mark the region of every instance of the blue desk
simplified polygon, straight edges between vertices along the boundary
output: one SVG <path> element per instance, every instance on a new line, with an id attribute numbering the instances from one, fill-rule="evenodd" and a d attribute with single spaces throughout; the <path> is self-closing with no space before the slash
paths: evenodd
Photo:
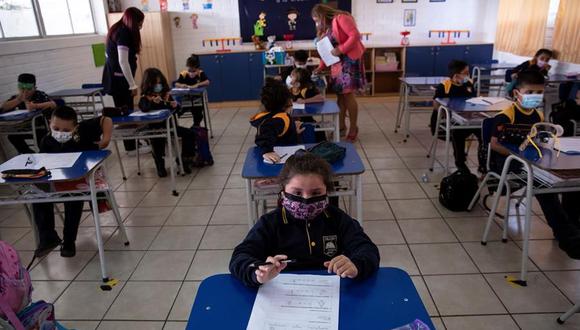
<path id="1" fill-rule="evenodd" d="M 37 132 L 37 121 L 41 119 L 41 124 L 48 128 L 48 123 L 43 114 L 43 110 L 34 110 L 12 115 L 8 112 L 4 113 L 4 116 L 0 116 L 0 135 L 6 136 L 7 135 L 32 135 L 33 145 L 39 150 Z M 5 157 L 4 150 L 1 150 Z"/>
<path id="2" fill-rule="evenodd" d="M 483 119 L 492 117 L 497 113 L 509 107 L 513 102 L 506 99 L 504 101 L 490 105 L 477 105 L 466 102 L 467 98 L 437 98 L 436 100 L 440 105 L 438 109 L 436 125 L 437 128 L 441 127 L 445 132 L 445 157 L 444 168 L 447 174 L 449 171 L 449 155 L 451 131 L 459 129 L 469 129 L 480 128 Z M 432 171 L 435 163 L 439 129 L 435 129 L 435 133 L 433 136 L 428 155 L 431 159 L 431 163 L 430 170 Z M 443 119 L 440 118 L 444 115 Z"/>
<path id="3" fill-rule="evenodd" d="M 401 82 L 399 100 L 399 104 L 396 117 L 395 128 L 394 130 L 396 134 L 401 125 L 404 116 L 405 120 L 405 137 L 403 141 L 405 143 L 410 136 L 410 122 L 412 113 L 424 113 L 427 111 L 432 109 L 431 102 L 434 92 L 432 88 L 448 78 L 443 76 L 432 76 L 430 77 L 406 77 L 398 78 Z M 413 107 L 411 102 L 418 105 L 414 106 Z"/>
<path id="4" fill-rule="evenodd" d="M 311 116 L 321 116 L 321 121 L 317 124 L 321 128 L 316 128 L 315 131 L 329 131 L 333 132 L 333 138 L 334 142 L 340 142 L 340 133 L 339 116 L 340 110 L 335 100 L 325 100 L 324 102 L 314 103 L 309 103 L 305 104 L 305 109 L 293 109 L 291 115 L 293 117 L 297 118 Z M 329 116 L 333 117 L 332 121 L 329 126 L 325 121 L 325 116 Z"/>
<path id="5" fill-rule="evenodd" d="M 576 82 L 580 82 L 580 74 L 576 76 L 570 77 L 567 76 L 563 74 L 550 74 L 547 80 L 546 81 L 547 85 L 549 83 L 559 83 Z"/>
<path id="6" fill-rule="evenodd" d="M 103 243 L 100 227 L 99 207 L 96 207 L 98 198 L 108 200 L 113 210 L 121 234 L 124 239 L 125 245 L 129 244 L 125 230 L 112 189 L 107 183 L 103 165 L 106 159 L 111 155 L 111 151 L 103 150 L 99 151 L 87 151 L 82 153 L 71 168 L 51 169 L 51 176 L 37 179 L 6 179 L 0 178 L 0 185 L 12 187 L 12 193 L 0 196 L 0 205 L 25 204 L 27 212 L 29 204 L 40 203 L 58 203 L 74 201 L 89 201 L 93 206 L 92 211 L 99 254 L 102 279 L 106 283 L 109 279 L 105 259 Z M 69 181 L 78 181 L 83 180 L 88 181 L 89 188 L 55 189 L 55 185 Z M 17 163 L 30 157 L 34 157 L 36 165 L 40 167 L 44 166 L 41 154 L 33 154 L 31 155 L 19 155 Z M 7 162 L 0 166 L 0 171 L 15 169 L 15 167 L 9 167 Z M 43 184 L 50 189 L 46 191 L 39 186 L 35 189 L 31 189 L 30 185 Z M 34 227 L 35 223 L 31 221 L 35 235 L 36 243 L 38 243 L 37 231 Z M 29 216 L 32 220 L 32 215 L 29 211 Z"/>
<path id="7" fill-rule="evenodd" d="M 172 195 L 179 196 L 176 187 L 173 151 L 176 153 L 179 163 L 181 173 L 185 173 L 183 167 L 183 162 L 181 158 L 181 153 L 179 149 L 179 141 L 177 133 L 177 123 L 175 117 L 170 110 L 164 110 L 160 113 L 142 116 L 127 116 L 113 117 L 112 120 L 115 127 L 112 138 L 123 177 L 123 181 L 127 178 L 122 161 L 117 142 L 120 140 L 133 140 L 158 138 L 167 138 L 169 154 L 168 155 L 170 172 L 172 187 Z M 165 123 L 165 128 L 148 128 L 147 125 L 156 123 Z M 140 159 L 139 148 L 137 148 L 138 175 L 140 175 Z"/>
<path id="8" fill-rule="evenodd" d="M 250 229 L 258 217 L 257 206 L 257 202 L 265 200 L 274 196 L 280 191 L 276 189 L 268 194 L 261 191 L 257 191 L 252 182 L 254 180 L 270 178 L 274 178 L 278 176 L 283 167 L 283 164 L 269 164 L 264 162 L 261 151 L 258 147 L 250 147 L 247 152 L 242 171 L 242 176 L 246 181 L 246 190 L 248 210 L 248 222 Z M 336 177 L 350 177 L 350 185 L 347 189 L 333 192 L 329 192 L 329 196 L 351 196 L 350 201 L 350 212 L 353 213 L 353 208 L 357 210 L 356 218 L 362 225 L 362 175 L 365 170 L 364 165 L 356 150 L 355 146 L 349 143 L 340 142 L 338 144 L 346 148 L 346 154 L 343 160 L 331 164 L 333 172 Z M 305 144 L 307 149 L 315 144 Z"/>
<path id="9" fill-rule="evenodd" d="M 104 106 L 103 96 L 102 94 L 103 90 L 100 86 L 95 88 L 86 88 L 64 89 L 53 92 L 48 95 L 53 99 L 56 98 L 62 99 L 69 98 L 79 98 L 83 97 L 86 99 L 83 101 L 79 101 L 78 99 L 75 101 L 67 100 L 66 104 L 71 107 L 77 109 L 81 115 L 91 113 L 90 108 L 92 108 L 92 114 L 95 116 L 99 115 L 96 106 L 98 102 L 103 108 Z M 85 108 L 85 110 L 81 110 L 78 108 Z M 99 101 L 95 100 L 98 96 Z"/>
<path id="10" fill-rule="evenodd" d="M 431 328 L 435 329 L 433 324 L 409 275 L 400 269 L 394 268 L 380 268 L 375 274 L 363 281 L 357 281 L 349 279 L 341 279 L 339 317 L 339 329 L 360 329 L 371 330 L 375 329 L 388 330 L 407 324 L 419 319 Z M 229 274 L 221 274 L 206 278 L 199 287 L 186 329 L 190 330 L 199 329 L 246 329 L 257 293 L 258 289 L 245 287 L 241 282 Z M 303 273 L 322 275 L 328 275 L 327 271 L 312 271 Z"/>
<path id="11" fill-rule="evenodd" d="M 209 108 L 209 104 L 206 86 L 201 88 L 173 88 L 170 92 L 172 96 L 177 97 L 183 97 L 188 98 L 191 103 L 192 108 L 194 105 L 194 97 L 198 96 L 202 96 L 202 103 L 204 114 L 204 126 L 208 129 L 210 134 L 210 138 L 213 138 L 213 130 Z"/>
<path id="12" fill-rule="evenodd" d="M 519 146 L 504 144 L 507 149 L 511 151 L 505 162 L 498 187 L 504 187 L 506 183 L 512 162 L 520 163 L 524 171 L 520 175 L 510 174 L 510 180 L 514 180 L 514 176 L 518 177 L 526 186 L 526 201 L 532 201 L 534 196 L 540 194 L 573 192 L 580 191 L 580 175 L 577 174 L 580 169 L 580 155 L 568 155 L 564 153 L 560 153 L 560 157 L 556 157 L 556 151 L 548 150 L 544 148 L 539 148 L 544 156 L 540 159 L 537 152 L 532 146 L 528 146 L 524 151 L 519 151 Z M 525 210 L 525 217 L 523 235 L 522 257 L 519 284 L 524 286 L 528 285 L 526 281 L 528 262 L 529 244 L 529 240 L 531 228 L 531 207 L 528 205 Z M 499 203 L 500 194 L 496 193 L 494 196 L 492 205 L 482 239 L 482 244 L 486 244 L 489 231 Z M 574 171 L 572 176 L 568 175 L 564 178 L 560 175 L 566 172 L 558 172 L 561 171 Z M 557 183 L 548 182 L 555 178 L 559 179 Z M 504 218 L 509 219 L 509 214 Z"/>

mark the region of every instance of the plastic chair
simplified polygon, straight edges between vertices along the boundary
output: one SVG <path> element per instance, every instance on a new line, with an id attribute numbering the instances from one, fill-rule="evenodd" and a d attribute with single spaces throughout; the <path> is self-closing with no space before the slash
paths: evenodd
<path id="1" fill-rule="evenodd" d="M 485 118 L 482 123 L 482 143 L 487 144 L 486 166 L 487 172 L 484 178 L 478 188 L 468 207 L 468 211 L 471 210 L 479 198 L 484 187 L 497 187 L 499 181 L 501 177 L 501 175 L 495 172 L 490 169 L 490 164 L 491 148 L 490 144 L 495 122 L 494 118 Z M 509 216 L 510 200 L 516 200 L 516 213 L 523 197 L 524 196 L 512 196 L 511 187 L 508 179 L 505 185 L 507 199 L 504 220 L 502 236 L 502 242 L 507 243 L 507 232 Z M 487 236 L 489 231 L 490 223 L 489 221 L 488 223 L 481 242 L 482 246 L 487 244 Z M 501 189 L 497 188 L 496 193 L 501 193 Z"/>
<path id="2" fill-rule="evenodd" d="M 576 303 L 572 308 L 563 314 L 559 317 L 558 317 L 556 321 L 560 324 L 564 324 L 565 321 L 576 313 L 580 311 L 580 303 Z"/>

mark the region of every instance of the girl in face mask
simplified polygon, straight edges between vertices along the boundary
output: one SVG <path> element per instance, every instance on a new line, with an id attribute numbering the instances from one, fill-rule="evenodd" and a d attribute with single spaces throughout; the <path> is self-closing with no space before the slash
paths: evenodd
<path id="1" fill-rule="evenodd" d="M 320 94 L 314 83 L 311 78 L 311 73 L 306 69 L 300 68 L 296 68 L 291 72 L 290 79 L 291 77 L 290 89 L 292 96 L 293 102 L 300 103 L 309 103 L 324 102 L 324 96 Z"/>
<path id="2" fill-rule="evenodd" d="M 140 110 L 144 112 L 167 109 L 173 112 L 177 111 L 179 106 L 177 102 L 173 100 L 167 80 L 159 69 L 155 68 L 149 68 L 144 71 L 141 89 L 142 96 L 139 103 Z M 182 157 L 185 172 L 189 174 L 193 166 L 195 153 L 195 140 L 193 131 L 177 125 L 177 135 L 182 138 Z M 151 138 L 152 154 L 155 162 L 157 173 L 159 177 L 167 177 L 167 172 L 164 159 L 165 155 L 166 138 Z M 150 128 L 158 129 L 167 127 L 164 121 L 163 123 L 148 124 Z"/>
<path id="3" fill-rule="evenodd" d="M 535 54 L 533 58 L 529 60 L 522 63 L 516 67 L 510 70 L 506 71 L 505 81 L 509 83 L 506 87 L 506 91 L 508 92 L 509 96 L 513 96 L 513 89 L 516 83 L 519 74 L 525 71 L 536 71 L 540 73 L 545 77 L 547 77 L 551 67 L 549 62 L 553 56 L 553 52 L 548 49 L 539 49 Z"/>
<path id="4" fill-rule="evenodd" d="M 341 210 L 329 205 L 327 193 L 333 189 L 331 168 L 328 163 L 321 158 L 309 153 L 301 153 L 290 157 L 278 177 L 282 187 L 280 206 L 275 210 L 261 217 L 248 234 L 244 241 L 235 248 L 229 267 L 232 274 L 249 286 L 258 286 L 267 282 L 277 276 L 283 269 L 325 269 L 342 277 L 364 279 L 377 270 L 379 265 L 379 253 L 377 247 L 364 232 L 359 223 Z"/>

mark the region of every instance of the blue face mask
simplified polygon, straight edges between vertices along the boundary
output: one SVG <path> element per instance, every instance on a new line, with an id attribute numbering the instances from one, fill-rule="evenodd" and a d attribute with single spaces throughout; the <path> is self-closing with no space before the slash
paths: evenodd
<path id="1" fill-rule="evenodd" d="M 521 106 L 526 109 L 532 109 L 537 108 L 542 104 L 543 100 L 544 94 L 520 94 L 521 97 L 520 102 Z"/>
<path id="2" fill-rule="evenodd" d="M 470 80 L 469 76 L 465 76 L 463 79 L 462 83 L 465 84 L 469 82 Z"/>
<path id="3" fill-rule="evenodd" d="M 153 87 L 153 92 L 156 93 L 161 93 L 163 89 L 163 88 L 162 84 L 155 84 Z"/>

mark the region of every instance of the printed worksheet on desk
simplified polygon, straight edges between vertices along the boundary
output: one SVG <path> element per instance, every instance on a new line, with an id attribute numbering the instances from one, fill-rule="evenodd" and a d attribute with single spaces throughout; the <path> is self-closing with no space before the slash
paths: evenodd
<path id="1" fill-rule="evenodd" d="M 293 274 L 281 274 L 261 287 L 258 292 L 251 314 L 247 330 L 338 330 L 340 291 L 340 278 L 336 276 Z"/>

